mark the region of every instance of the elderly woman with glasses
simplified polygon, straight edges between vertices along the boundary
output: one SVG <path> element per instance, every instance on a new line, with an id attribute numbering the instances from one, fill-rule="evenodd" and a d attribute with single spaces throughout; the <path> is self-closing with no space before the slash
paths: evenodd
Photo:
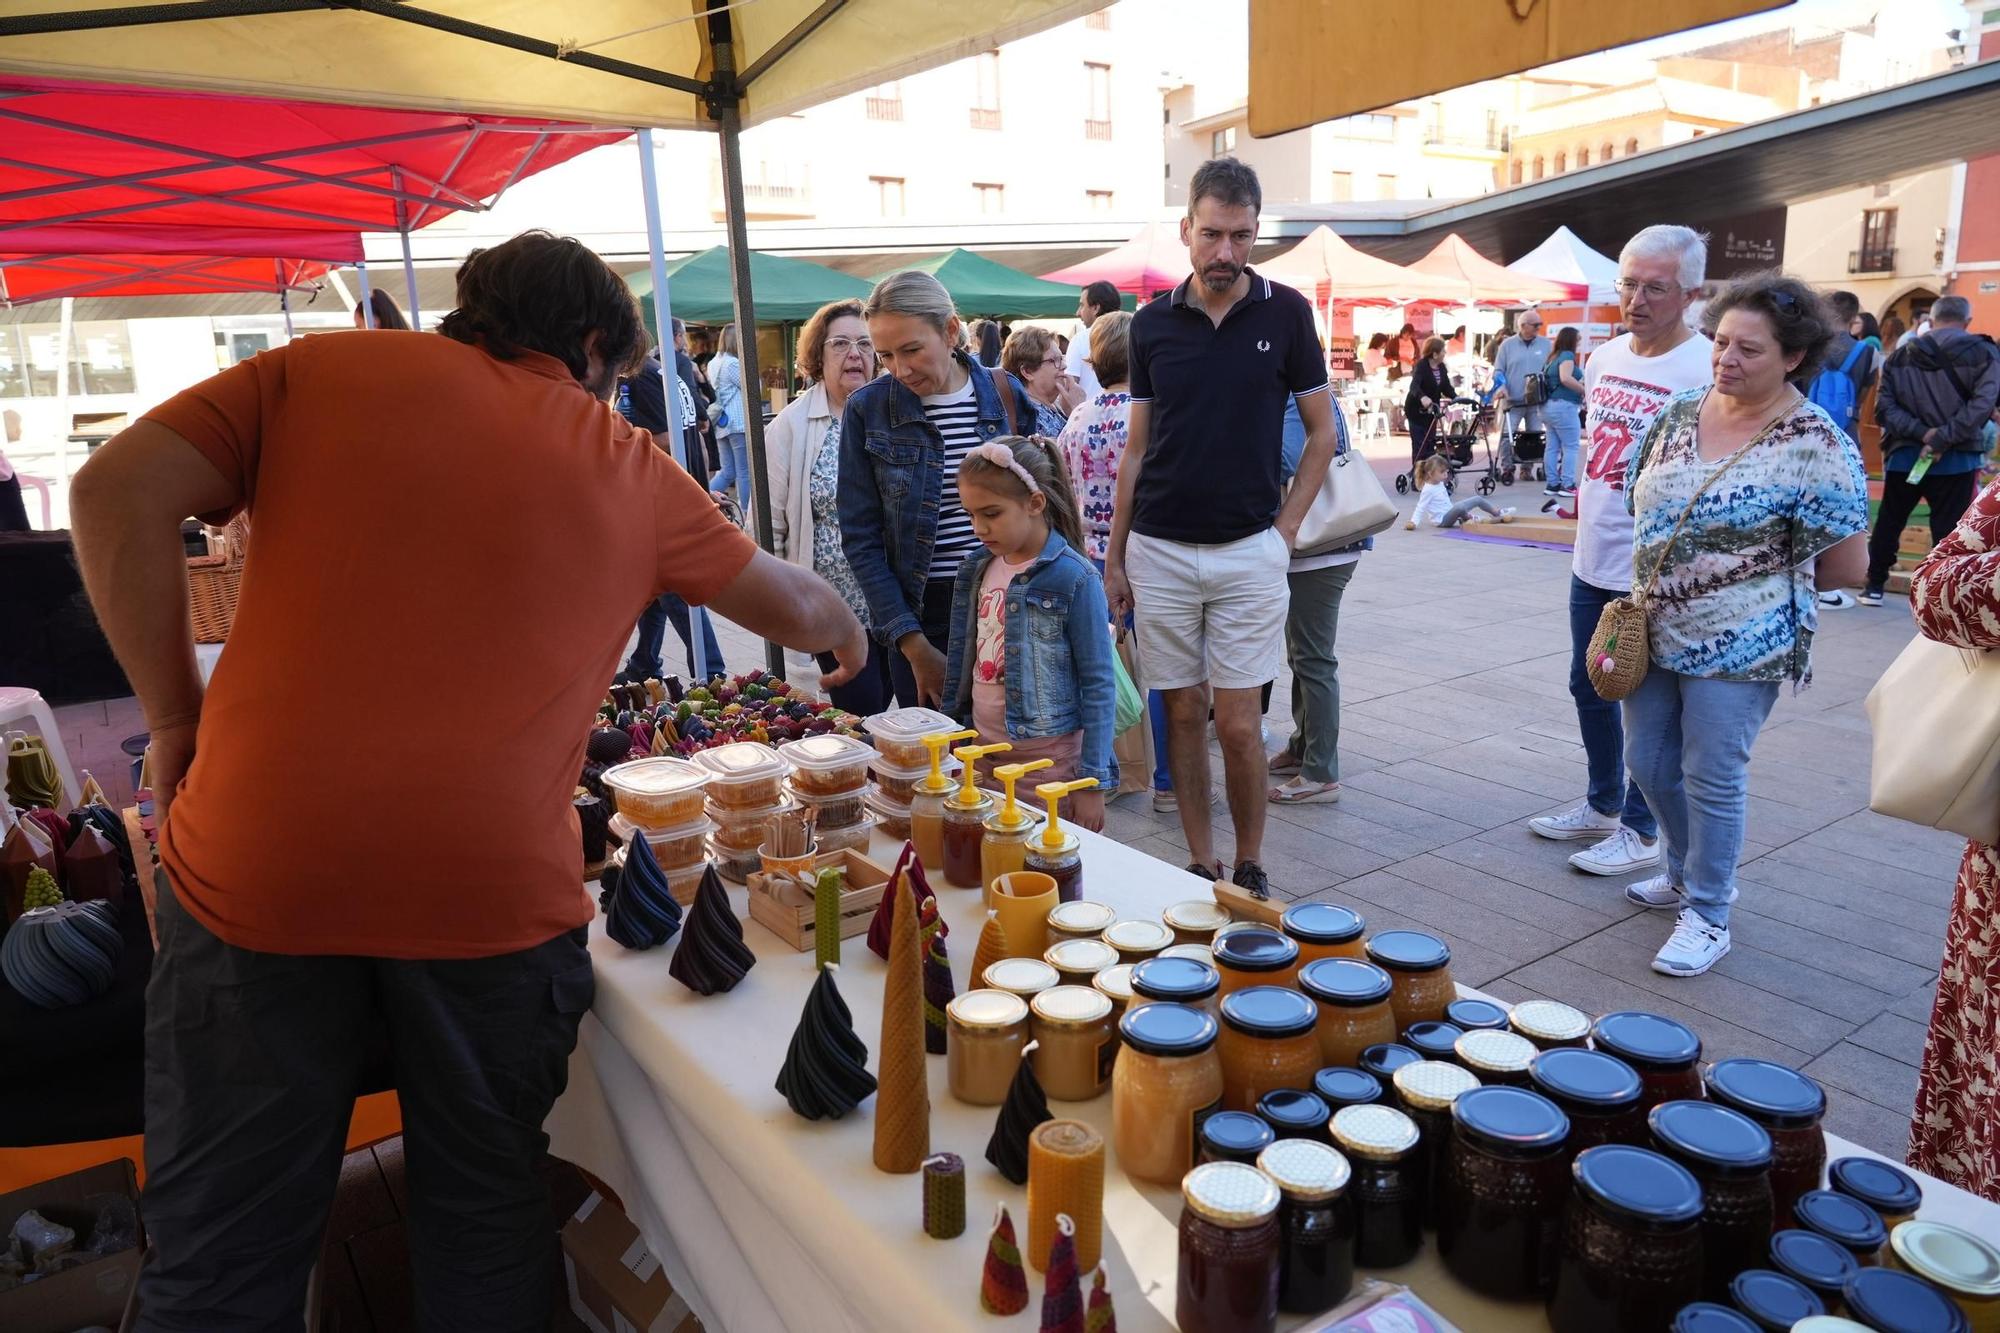
<path id="1" fill-rule="evenodd" d="M 1060 436 L 1073 410 L 1083 401 L 1084 395 L 1076 380 L 1065 372 L 1065 357 L 1053 334 L 1042 328 L 1023 325 L 1008 338 L 1001 355 L 1001 366 L 1024 384 L 1034 405 L 1037 423 L 1034 432 L 1053 440 Z"/>
<path id="2" fill-rule="evenodd" d="M 837 504 L 842 416 L 849 396 L 877 374 L 875 351 L 859 300 L 846 300 L 822 306 L 805 325 L 798 340 L 797 366 L 812 385 L 777 415 L 766 432 L 775 555 L 813 570 L 840 592 L 865 626 L 869 623 L 867 602 L 843 552 Z M 871 637 L 868 663 L 852 680 L 827 691 L 835 706 L 865 716 L 886 710 L 892 696 L 887 650 Z M 818 662 L 822 672 L 834 669 L 832 656 L 823 654 Z"/>

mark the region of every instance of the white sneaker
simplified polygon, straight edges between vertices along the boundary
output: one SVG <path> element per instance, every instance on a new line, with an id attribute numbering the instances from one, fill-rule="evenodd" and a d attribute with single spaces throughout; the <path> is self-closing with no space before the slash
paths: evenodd
<path id="1" fill-rule="evenodd" d="M 1632 904 L 1651 909 L 1680 909 L 1684 904 L 1686 894 L 1680 886 L 1673 884 L 1669 876 L 1660 875 L 1625 886 L 1624 897 Z"/>
<path id="2" fill-rule="evenodd" d="M 1530 829 L 1539 836 L 1554 840 L 1598 839 L 1608 836 L 1623 826 L 1619 815 L 1598 813 L 1585 799 L 1569 809 L 1553 815 L 1539 816 L 1528 821 Z"/>
<path id="3" fill-rule="evenodd" d="M 1660 860 L 1660 849 L 1657 839 L 1649 845 L 1634 831 L 1621 822 L 1610 836 L 1593 846 L 1568 857 L 1570 866 L 1587 873 L 1608 876 L 1618 876 L 1657 865 Z"/>
<path id="4" fill-rule="evenodd" d="M 1730 934 L 1727 928 L 1713 925 L 1691 908 L 1682 908 L 1672 935 L 1653 960 L 1653 970 L 1671 976 L 1689 977 L 1703 974 L 1730 951 Z"/>

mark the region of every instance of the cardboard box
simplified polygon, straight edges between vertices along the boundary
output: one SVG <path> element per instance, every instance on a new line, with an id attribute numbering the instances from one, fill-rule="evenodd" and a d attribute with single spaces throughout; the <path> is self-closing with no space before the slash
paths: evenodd
<path id="1" fill-rule="evenodd" d="M 138 1246 L 0 1293 L 0 1328 L 10 1333 L 65 1333 L 95 1325 L 118 1328 L 136 1283 L 144 1241 L 142 1220 Z M 138 1196 L 134 1163 L 124 1158 L 60 1176 L 0 1197 L 0 1230 L 10 1233 L 17 1217 L 33 1208 L 51 1221 L 74 1228 L 85 1241 L 95 1216 L 84 1202 L 92 1194 L 121 1193 L 133 1200 L 136 1211 Z"/>
<path id="2" fill-rule="evenodd" d="M 635 1226 L 618 1207 L 593 1190 L 562 1229 L 561 1238 L 572 1312 L 596 1333 L 702 1333 L 702 1325 L 670 1283 Z"/>

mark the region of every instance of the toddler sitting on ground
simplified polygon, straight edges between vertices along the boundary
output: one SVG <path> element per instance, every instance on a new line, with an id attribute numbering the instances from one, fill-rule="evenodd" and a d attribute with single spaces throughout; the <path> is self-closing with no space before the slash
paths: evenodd
<path id="1" fill-rule="evenodd" d="M 1485 498 L 1475 496 L 1453 504 L 1446 486 L 1451 474 L 1450 466 L 1442 456 L 1432 453 L 1417 466 L 1416 477 L 1420 490 L 1416 504 L 1405 526 L 1406 530 L 1413 530 L 1426 520 L 1440 528 L 1453 528 L 1465 522 L 1510 521 L 1516 510 L 1498 508 Z"/>

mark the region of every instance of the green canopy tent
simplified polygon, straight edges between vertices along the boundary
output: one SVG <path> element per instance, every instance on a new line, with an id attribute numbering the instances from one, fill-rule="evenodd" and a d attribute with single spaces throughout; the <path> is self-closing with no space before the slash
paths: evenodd
<path id="1" fill-rule="evenodd" d="M 872 287 L 868 282 L 817 264 L 751 251 L 748 268 L 758 322 L 787 323 L 804 321 L 826 303 L 846 299 L 865 299 Z M 735 319 L 730 252 L 721 245 L 666 264 L 673 315 L 694 324 L 722 324 Z M 651 275 L 644 270 L 627 275 L 627 284 L 640 299 L 648 328 L 655 327 Z"/>
<path id="2" fill-rule="evenodd" d="M 1074 317 L 1081 289 L 1076 286 L 1047 281 L 1023 273 L 998 262 L 960 248 L 919 263 L 900 265 L 890 272 L 912 270 L 933 274 L 948 289 L 961 316 Z M 680 299 L 676 288 L 676 310 Z"/>

